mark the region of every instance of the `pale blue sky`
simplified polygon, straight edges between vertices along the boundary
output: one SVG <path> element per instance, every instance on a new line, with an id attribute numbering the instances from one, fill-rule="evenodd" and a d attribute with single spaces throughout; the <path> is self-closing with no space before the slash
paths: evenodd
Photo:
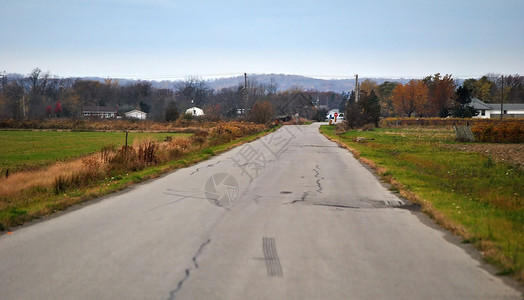
<path id="1" fill-rule="evenodd" d="M 193 0 L 85 0 L 0 0 L 0 71 L 26 74 L 36 67 L 60 76 L 90 76 L 150 79 L 176 79 L 191 75 L 200 76 L 230 76 L 245 73 L 283 73 L 319 77 L 350 78 L 356 73 L 363 77 L 422 77 L 439 72 L 452 74 L 458 78 L 478 77 L 487 73 L 524 74 L 524 0 L 432 0 L 366 1 L 254 0 L 199 1 Z"/>

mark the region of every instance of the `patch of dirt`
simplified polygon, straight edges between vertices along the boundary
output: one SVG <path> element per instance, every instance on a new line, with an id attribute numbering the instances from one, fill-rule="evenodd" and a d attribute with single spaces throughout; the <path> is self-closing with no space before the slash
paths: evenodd
<path id="1" fill-rule="evenodd" d="M 494 161 L 499 162 L 505 162 L 516 166 L 519 168 L 524 169 L 524 144 L 490 144 L 484 143 L 482 144 L 441 144 L 441 147 L 462 151 L 466 151 L 477 152 L 483 154 L 487 156 L 491 156 Z"/>

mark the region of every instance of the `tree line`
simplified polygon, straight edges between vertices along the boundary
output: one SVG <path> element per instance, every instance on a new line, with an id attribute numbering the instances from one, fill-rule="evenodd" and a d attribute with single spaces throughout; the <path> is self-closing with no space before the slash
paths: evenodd
<path id="1" fill-rule="evenodd" d="M 267 83 L 260 83 L 253 79 L 238 83 L 238 85 L 214 90 L 209 87 L 207 81 L 197 77 L 190 77 L 176 83 L 174 89 L 156 88 L 149 81 L 135 81 L 130 84 L 121 85 L 117 80 L 108 78 L 103 81 L 77 78 L 60 78 L 37 68 L 25 77 L 11 78 L 1 87 L 0 100 L 0 118 L 27 119 L 40 119 L 52 117 L 80 118 L 84 107 L 90 106 L 107 107 L 118 107 L 119 115 L 136 108 L 148 113 L 148 119 L 159 121 L 172 121 L 179 117 L 180 113 L 193 106 L 203 108 L 207 118 L 215 119 L 224 118 L 246 117 L 257 102 L 267 101 L 269 104 L 255 106 L 255 109 L 270 109 L 275 115 L 279 103 L 283 103 L 295 93 L 302 92 L 307 93 L 312 106 L 316 103 L 337 107 L 342 107 L 343 97 L 347 98 L 344 93 L 306 91 L 298 86 L 286 91 L 278 91 L 278 84 L 275 80 L 271 80 Z M 261 113 L 267 117 L 268 112 Z"/>
<path id="2" fill-rule="evenodd" d="M 348 121 L 350 126 L 360 126 L 367 123 L 377 123 L 379 117 L 446 117 L 450 116 L 457 117 L 473 117 L 478 113 L 470 107 L 471 99 L 476 98 L 487 103 L 524 103 L 524 77 L 517 74 L 508 76 L 486 75 L 478 79 L 468 79 L 459 84 L 450 74 L 442 75 L 438 73 L 421 79 L 413 79 L 404 84 L 386 81 L 379 85 L 371 80 L 365 80 L 360 85 L 359 93 L 360 103 L 354 103 L 355 95 L 350 95 L 346 111 Z"/>
<path id="3" fill-rule="evenodd" d="M 137 81 L 123 85 L 114 79 L 107 79 L 102 82 L 97 80 L 66 78 L 60 78 L 37 68 L 26 76 L 2 81 L 0 97 L 0 118 L 35 119 L 54 117 L 82 118 L 82 109 L 87 106 L 102 106 L 117 107 L 120 114 L 137 108 L 148 113 L 148 119 L 159 121 L 170 121 L 179 117 L 179 113 L 193 106 L 203 108 L 208 118 L 233 118 L 247 114 L 252 108 L 259 109 L 263 108 L 277 114 L 279 105 L 286 102 L 295 93 L 303 93 L 317 110 L 317 120 L 323 120 L 328 110 L 318 108 L 338 108 L 342 111 L 354 104 L 355 92 L 323 92 L 312 90 L 307 91 L 298 86 L 285 91 L 278 91 L 279 83 L 272 79 L 267 83 L 260 83 L 255 80 L 250 79 L 235 86 L 215 90 L 210 88 L 207 82 L 197 77 L 190 77 L 176 83 L 175 89 L 155 88 L 149 81 Z M 443 76 L 438 73 L 421 79 L 414 79 L 405 84 L 387 81 L 380 84 L 368 79 L 363 81 L 359 87 L 361 107 L 367 103 L 372 106 L 366 108 L 378 117 L 407 116 L 433 117 L 462 116 L 470 116 L 475 113 L 467 110 L 467 104 L 473 96 L 487 102 L 524 103 L 523 77 L 519 75 L 499 76 L 489 74 L 478 79 L 467 79 L 460 85 L 448 74 Z M 269 104 L 253 106 L 258 102 L 265 102 Z M 266 111 L 260 115 L 269 115 Z"/>

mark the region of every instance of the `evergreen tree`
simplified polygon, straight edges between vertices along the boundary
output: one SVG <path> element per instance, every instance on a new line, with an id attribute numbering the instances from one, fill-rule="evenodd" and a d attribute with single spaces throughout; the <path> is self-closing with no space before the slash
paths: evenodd
<path id="1" fill-rule="evenodd" d="M 178 119 L 179 115 L 177 108 L 174 102 L 172 101 L 170 102 L 169 102 L 165 111 L 165 121 L 169 122 L 170 121 L 174 121 Z"/>
<path id="2" fill-rule="evenodd" d="M 472 98 L 472 90 L 468 88 L 463 85 L 458 88 L 456 92 L 456 97 L 455 104 L 452 110 L 452 116 L 462 118 L 470 118 L 476 115 L 477 113 L 470 105 Z"/>
<path id="3" fill-rule="evenodd" d="M 348 104 L 345 116 L 348 128 L 353 128 L 360 127 L 367 124 L 373 124 L 377 127 L 380 117 L 380 107 L 379 100 L 374 91 L 372 91 L 368 94 L 366 93 L 362 93 L 359 102 L 351 101 L 351 96 Z"/>

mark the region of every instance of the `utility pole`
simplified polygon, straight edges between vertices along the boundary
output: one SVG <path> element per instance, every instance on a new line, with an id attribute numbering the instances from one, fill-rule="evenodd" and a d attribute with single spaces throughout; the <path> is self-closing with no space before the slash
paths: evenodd
<path id="1" fill-rule="evenodd" d="M 358 74 L 355 74 L 356 79 L 355 84 L 355 102 L 358 102 L 359 100 L 359 87 L 358 78 Z"/>
<path id="2" fill-rule="evenodd" d="M 244 114 L 247 115 L 247 111 L 248 95 L 247 78 L 247 73 L 244 73 L 244 84 L 245 97 L 244 110 Z"/>
<path id="3" fill-rule="evenodd" d="M 504 112 L 503 110 L 504 94 L 504 77 L 505 76 L 501 75 L 501 101 L 500 116 L 500 120 L 503 120 L 503 116 Z"/>

